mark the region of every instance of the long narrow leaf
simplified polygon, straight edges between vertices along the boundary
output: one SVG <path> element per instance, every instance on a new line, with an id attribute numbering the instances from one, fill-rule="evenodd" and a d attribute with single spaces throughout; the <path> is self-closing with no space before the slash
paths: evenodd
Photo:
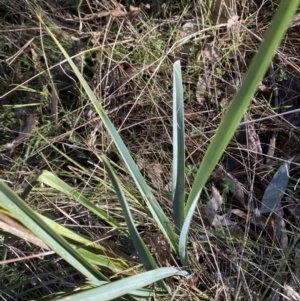
<path id="1" fill-rule="evenodd" d="M 146 272 L 117 281 L 110 284 L 106 285 L 67 297 L 58 299 L 57 301 L 99 301 L 97 300 L 105 301 L 112 300 L 119 297 L 134 291 L 135 290 L 153 283 L 165 278 L 170 277 L 174 275 L 178 275 L 186 277 L 188 275 L 184 272 L 180 271 L 176 268 L 172 267 L 165 268 L 160 268 L 156 270 Z"/>
<path id="2" fill-rule="evenodd" d="M 126 223 L 130 233 L 130 237 L 138 253 L 139 257 L 142 262 L 145 269 L 148 270 L 153 270 L 158 268 L 153 257 L 152 256 L 148 248 L 143 241 L 138 232 L 135 226 L 129 207 L 128 203 L 122 190 L 118 182 L 115 174 L 110 164 L 106 158 L 102 155 L 102 159 L 106 169 L 109 177 L 114 187 L 119 200 Z M 164 289 L 168 289 L 164 282 L 160 280 L 159 285 Z"/>
<path id="3" fill-rule="evenodd" d="M 183 89 L 182 82 L 180 61 L 176 61 L 174 65 L 173 80 L 173 210 L 174 222 L 176 227 L 176 231 L 180 233 L 184 220 L 184 212 L 185 190 L 185 140 L 183 98 Z"/>
<path id="4" fill-rule="evenodd" d="M 81 256 L 60 236 L 47 225 L 28 205 L 5 184 L 0 181 L 0 206 L 9 212 L 12 213 L 19 218 L 17 219 L 30 230 L 53 250 L 80 272 L 88 278 L 96 282 L 97 283 L 100 279 L 107 280 L 106 277 L 99 272 Z"/>
<path id="5" fill-rule="evenodd" d="M 121 271 L 129 267 L 126 263 L 119 258 L 116 257 L 115 253 L 111 252 L 109 248 L 106 248 L 97 244 L 86 238 L 64 227 L 42 215 L 38 214 L 39 217 L 53 230 L 60 235 L 67 238 L 72 239 L 72 241 L 77 242 L 77 245 L 85 245 L 90 247 L 94 249 L 97 255 L 95 255 L 90 252 L 86 252 L 82 249 L 78 249 L 78 251 L 87 261 L 96 265 L 102 266 L 110 268 L 116 272 Z M 37 177 L 31 181 L 22 194 L 21 197 L 23 200 L 27 197 L 37 181 L 38 181 L 38 177 Z"/>
<path id="6" fill-rule="evenodd" d="M 92 203 L 80 193 L 60 179 L 52 173 L 48 171 L 43 171 L 39 177 L 38 177 L 37 181 L 41 182 L 59 191 L 72 198 L 85 207 L 90 210 L 104 221 L 106 222 L 114 228 L 119 229 L 119 231 L 125 232 L 124 231 L 120 225 L 112 218 L 107 215 L 104 210 L 103 210 L 97 206 Z M 126 230 L 125 233 L 126 235 Z"/>
<path id="7" fill-rule="evenodd" d="M 128 264 L 124 261 L 123 261 L 113 253 L 110 249 L 100 245 L 62 226 L 44 216 L 38 214 L 41 219 L 50 227 L 57 233 L 62 236 L 68 238 L 77 243 L 76 245 L 85 245 L 90 247 L 93 251 L 93 253 L 80 248 L 76 250 L 87 260 L 87 261 L 96 265 L 103 266 L 111 269 L 114 271 L 122 271 L 128 268 Z"/>
<path id="8" fill-rule="evenodd" d="M 269 184 L 264 194 L 262 201 L 262 205 L 260 211 L 263 214 L 268 213 L 275 210 L 277 206 L 280 202 L 286 190 L 289 178 L 289 174 L 290 164 L 292 160 L 291 158 L 290 160 L 289 160 L 279 167 L 272 180 Z"/>
<path id="9" fill-rule="evenodd" d="M 88 246 L 93 249 L 95 254 L 100 258 L 101 262 L 99 260 L 99 264 L 107 267 L 111 265 L 114 270 L 119 270 L 121 271 L 128 268 L 128 264 L 124 261 L 111 250 L 109 246 L 107 247 L 98 244 L 85 237 L 84 236 L 74 232 L 67 228 L 62 226 L 48 218 L 42 215 L 38 214 L 41 219 L 43 219 L 46 224 L 53 229 L 56 233 L 77 243 L 77 245 L 84 245 Z"/>
<path id="10" fill-rule="evenodd" d="M 278 10 L 275 15 L 272 23 L 266 32 L 265 37 L 246 74 L 244 81 L 234 97 L 207 151 L 199 168 L 188 199 L 185 209 L 185 222 L 180 236 L 179 247 L 182 264 L 187 265 L 188 261 L 186 250 L 187 239 L 189 228 L 193 214 L 201 192 L 206 182 L 222 155 L 225 149 L 233 135 L 245 111 L 250 103 L 259 83 L 263 77 L 274 54 L 275 49 L 282 39 L 292 16 L 299 4 L 300 0 L 290 1 L 283 0 Z"/>
<path id="11" fill-rule="evenodd" d="M 137 166 L 131 156 L 120 136 L 107 116 L 105 112 L 94 94 L 84 78 L 70 57 L 49 29 L 43 22 L 40 16 L 38 15 L 38 19 L 45 27 L 48 33 L 54 41 L 67 60 L 77 77 L 100 117 L 103 123 L 106 127 L 127 167 L 143 198 L 153 217 L 161 230 L 169 242 L 174 251 L 178 254 L 178 245 L 176 237 L 169 220 L 163 211 L 160 205 L 154 196 L 151 190 L 145 181 Z"/>
<path id="12" fill-rule="evenodd" d="M 167 295 L 165 293 L 165 292 L 160 289 L 153 289 L 139 288 L 141 289 L 137 289 L 130 292 L 130 295 L 128 294 L 124 296 L 124 300 L 132 301 L 139 301 L 148 300 L 155 295 L 156 298 Z M 62 298 L 66 298 L 67 295 L 69 299 L 70 298 L 77 297 L 76 293 L 81 292 L 87 292 L 88 290 L 95 289 L 95 285 L 94 285 L 90 282 L 86 282 L 86 283 L 80 286 L 79 286 L 74 290 L 69 290 L 75 295 L 71 297 L 70 293 L 61 295 L 61 300 Z M 59 300 L 57 295 L 55 299 L 52 300 Z M 45 299 L 38 299 L 42 301 Z M 48 298 L 44 301 L 49 300 Z M 122 300 L 120 299 L 114 299 L 117 300 Z M 110 284 L 108 283 L 103 283 L 106 284 Z"/>
<path id="13" fill-rule="evenodd" d="M 101 266 L 109 269 L 115 272 L 122 271 L 125 269 L 125 268 L 119 265 L 116 260 L 107 256 L 106 259 L 103 255 L 99 254 L 95 253 L 97 252 L 87 250 L 82 248 L 78 248 L 77 251 L 81 256 L 91 264 Z"/>

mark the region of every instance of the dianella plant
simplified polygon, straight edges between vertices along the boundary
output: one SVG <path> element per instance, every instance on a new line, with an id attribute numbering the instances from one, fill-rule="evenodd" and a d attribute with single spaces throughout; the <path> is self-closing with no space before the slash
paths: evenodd
<path id="1" fill-rule="evenodd" d="M 268 67 L 278 45 L 281 41 L 291 18 L 300 2 L 283 0 L 278 10 L 274 16 L 272 24 L 267 30 L 257 53 L 253 59 L 242 83 L 232 100 L 201 162 L 191 189 L 187 194 L 185 182 L 185 137 L 183 88 L 180 61 L 175 61 L 173 68 L 173 156 L 172 191 L 173 217 L 167 216 L 143 176 L 122 139 L 89 86 L 78 69 L 52 32 L 44 25 L 46 30 L 65 57 L 78 78 L 84 90 L 111 137 L 128 171 L 140 194 L 140 201 L 148 210 L 161 232 L 173 251 L 174 257 L 180 259 L 183 270 L 190 271 L 190 262 L 188 254 L 189 229 L 197 203 L 201 201 L 201 193 L 208 179 L 225 150 L 240 122 L 254 94 Z M 108 300 L 112 298 L 110 293 L 114 292 L 113 298 L 126 294 L 129 299 L 137 297 L 141 298 L 149 295 L 150 291 L 139 289 L 154 282 L 165 291 L 169 291 L 169 287 L 162 279 L 176 274 L 183 276 L 188 274 L 173 268 L 159 269 L 150 251 L 137 230 L 126 196 L 113 168 L 105 156 L 101 156 L 102 161 L 120 203 L 127 229 L 122 228 L 108 213 L 97 206 L 52 173 L 48 171 L 43 171 L 36 180 L 52 187 L 74 199 L 112 227 L 120 231 L 131 239 L 146 272 L 137 276 L 133 279 L 123 279 L 126 283 L 113 283 L 94 266 L 111 267 L 115 270 L 124 270 L 128 268 L 125 262 L 119 261 L 116 256 L 90 240 L 67 229 L 40 215 L 30 208 L 23 200 L 31 189 L 26 190 L 20 198 L 5 184 L 0 181 L 0 204 L 2 213 L 13 217 L 33 233 L 52 250 L 58 254 L 89 279 L 89 289 L 80 296 L 80 300 L 95 300 L 101 296 L 101 300 Z M 71 244 L 68 239 L 79 244 L 90 244 L 98 254 L 78 248 Z M 43 25 L 42 15 L 37 16 Z M 102 258 L 99 254 L 106 254 Z"/>

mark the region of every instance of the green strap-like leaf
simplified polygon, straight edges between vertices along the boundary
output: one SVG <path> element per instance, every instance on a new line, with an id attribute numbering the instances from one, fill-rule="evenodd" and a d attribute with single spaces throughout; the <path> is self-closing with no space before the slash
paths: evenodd
<path id="1" fill-rule="evenodd" d="M 85 207 L 90 210 L 104 221 L 106 222 L 114 228 L 119 229 L 119 232 L 120 231 L 124 232 L 123 228 L 112 218 L 107 215 L 102 209 L 92 203 L 80 193 L 60 179 L 52 173 L 48 171 L 43 171 L 39 177 L 38 177 L 37 181 L 41 182 L 59 191 L 72 198 Z M 125 233 L 126 235 L 126 230 Z"/>
<path id="2" fill-rule="evenodd" d="M 138 253 L 139 257 L 142 262 L 145 269 L 148 270 L 153 270 L 158 268 L 153 257 L 152 256 L 148 248 L 143 241 L 138 232 L 135 226 L 129 207 L 128 203 L 122 190 L 119 184 L 115 174 L 111 166 L 105 156 L 102 156 L 102 159 L 110 179 L 114 187 L 119 200 L 126 223 L 130 233 L 130 237 Z M 160 280 L 159 285 L 164 289 L 168 289 L 164 282 Z"/>
<path id="3" fill-rule="evenodd" d="M 59 235 L 48 226 L 28 205 L 5 184 L 0 181 L 0 206 L 17 217 L 20 222 L 24 225 L 52 249 L 76 269 L 88 278 L 98 283 L 100 279 L 107 280 L 107 278 L 98 271 L 90 264 Z"/>
<path id="4" fill-rule="evenodd" d="M 95 243 L 88 239 L 66 228 L 43 216 L 39 215 L 41 219 L 43 219 L 55 232 L 64 237 L 68 238 L 77 243 L 76 245 L 84 246 L 85 245 L 92 249 L 93 253 L 80 248 L 77 249 L 77 252 L 81 254 L 87 261 L 93 264 L 105 267 L 111 269 L 115 272 L 122 271 L 128 268 L 128 264 L 120 258 L 115 255 L 110 249 Z"/>
<path id="5" fill-rule="evenodd" d="M 57 299 L 57 301 L 105 301 L 112 300 L 119 297 L 134 291 L 138 289 L 165 278 L 175 275 L 187 276 L 187 273 L 180 271 L 176 268 L 172 267 L 168 267 L 166 268 L 161 268 L 154 270 L 146 272 L 117 281 L 97 288 L 91 289 L 87 291 L 63 298 Z"/>
<path id="6" fill-rule="evenodd" d="M 247 108 L 250 103 L 259 83 L 265 74 L 273 56 L 276 48 L 281 41 L 288 26 L 290 20 L 293 14 L 299 5 L 300 0 L 295 0 L 291 1 L 283 0 L 280 5 L 272 21 L 271 25 L 266 32 L 265 37 L 246 74 L 241 86 L 234 97 L 211 143 L 208 148 L 202 161 L 193 184 L 185 209 L 185 220 L 183 228 L 181 232 L 179 244 L 180 256 L 183 265 L 188 265 L 187 251 L 186 247 L 190 223 L 202 190 L 205 184 L 222 155 L 234 133 Z"/>
<path id="7" fill-rule="evenodd" d="M 151 190 L 145 181 L 137 166 L 131 156 L 120 136 L 107 116 L 105 112 L 94 94 L 84 78 L 70 57 L 59 42 L 46 25 L 45 27 L 47 31 L 67 60 L 80 82 L 86 93 L 107 129 L 128 169 L 142 196 L 153 217 L 161 230 L 169 242 L 174 251 L 178 254 L 178 245 L 176 237 L 169 220 L 163 211 L 160 205 L 154 196 Z M 38 17 L 41 23 L 45 25 L 39 15 Z"/>
<path id="8" fill-rule="evenodd" d="M 185 140 L 184 117 L 183 87 L 182 82 L 180 60 L 174 63 L 173 82 L 173 189 L 173 210 L 174 222 L 176 227 L 176 231 L 180 233 L 184 220 L 184 213 L 185 191 Z"/>

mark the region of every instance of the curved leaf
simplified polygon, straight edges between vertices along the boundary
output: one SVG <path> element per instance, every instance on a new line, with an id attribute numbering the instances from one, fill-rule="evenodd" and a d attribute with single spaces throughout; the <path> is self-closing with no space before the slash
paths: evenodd
<path id="1" fill-rule="evenodd" d="M 268 186 L 264 194 L 262 201 L 262 205 L 260 211 L 263 214 L 268 213 L 275 210 L 277 206 L 280 202 L 286 190 L 289 178 L 289 174 L 290 164 L 292 160 L 291 158 L 290 160 L 286 162 L 282 165 L 279 167 L 272 180 Z"/>
<path id="2" fill-rule="evenodd" d="M 173 267 L 168 267 L 166 268 L 161 268 L 136 275 L 105 285 L 87 291 L 63 298 L 57 299 L 57 301 L 99 301 L 97 300 L 106 301 L 111 300 L 119 297 L 129 293 L 133 293 L 134 290 L 141 288 L 150 284 L 158 281 L 164 278 L 174 276 L 172 275 L 177 275 L 186 277 L 188 273 L 179 270 Z"/>
<path id="3" fill-rule="evenodd" d="M 267 30 L 264 38 L 258 50 L 251 63 L 241 86 L 235 95 L 221 123 L 206 152 L 199 168 L 191 190 L 185 208 L 185 221 L 181 232 L 179 244 L 180 256 L 183 264 L 187 265 L 187 252 L 186 247 L 190 223 L 202 190 L 205 184 L 222 155 L 230 140 L 238 126 L 243 116 L 245 111 L 250 103 L 259 83 L 263 77 L 278 45 L 281 41 L 288 26 L 290 20 L 293 14 L 299 5 L 300 1 L 284 1 L 281 2 L 278 10 L 275 15 L 270 26 Z"/>
<path id="4" fill-rule="evenodd" d="M 23 225 L 24 225 L 52 249 L 76 269 L 88 278 L 100 284 L 100 279 L 107 280 L 107 278 L 98 271 L 90 264 L 75 250 L 59 235 L 48 226 L 26 203 L 5 184 L 0 181 L 0 206 L 9 212 L 13 213 Z"/>
<path id="5" fill-rule="evenodd" d="M 128 204 L 124 194 L 118 182 L 114 172 L 110 164 L 105 156 L 101 156 L 106 169 L 114 187 L 119 200 L 126 223 L 130 233 L 130 237 L 138 253 L 139 257 L 143 264 L 146 270 L 153 270 L 158 268 L 153 257 L 152 256 L 148 248 L 140 236 L 135 226 Z M 165 285 L 163 281 L 160 281 L 159 284 L 162 288 L 168 290 L 167 286 Z"/>
<path id="6" fill-rule="evenodd" d="M 114 127 L 94 94 L 86 81 L 68 54 L 50 30 L 43 22 L 40 16 L 38 14 L 37 16 L 40 22 L 44 25 L 46 30 L 58 47 L 67 60 L 76 75 L 102 121 L 113 140 L 125 164 L 142 196 L 142 197 L 159 227 L 169 242 L 174 251 L 178 254 L 178 245 L 176 237 L 169 220 L 162 209 L 142 175 L 121 138 L 118 132 Z"/>
<path id="7" fill-rule="evenodd" d="M 39 177 L 38 176 L 37 181 L 41 182 L 67 195 L 91 211 L 114 228 L 115 228 L 122 232 L 126 233 L 120 225 L 112 218 L 107 215 L 104 210 L 103 210 L 97 206 L 92 203 L 80 193 L 60 179 L 55 175 L 52 173 L 48 171 L 43 171 Z"/>

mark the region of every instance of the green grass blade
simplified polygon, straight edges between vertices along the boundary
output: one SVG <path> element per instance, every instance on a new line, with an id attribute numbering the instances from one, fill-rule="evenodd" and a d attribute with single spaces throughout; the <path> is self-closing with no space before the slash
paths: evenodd
<path id="1" fill-rule="evenodd" d="M 266 31 L 265 37 L 246 74 L 241 86 L 234 97 L 206 153 L 201 163 L 191 190 L 185 209 L 185 220 L 179 243 L 180 255 L 183 264 L 188 265 L 186 250 L 186 246 L 189 227 L 194 211 L 202 190 L 205 184 L 222 155 L 234 133 L 247 108 L 250 103 L 259 83 L 265 74 L 276 49 L 276 48 L 281 41 L 288 26 L 290 19 L 297 8 L 300 1 L 289 1 L 283 0 L 280 5 L 274 17 L 270 27 Z"/>
<path id="2" fill-rule="evenodd" d="M 126 263 L 119 258 L 116 257 L 115 253 L 111 252 L 109 248 L 106 248 L 88 239 L 83 236 L 76 233 L 66 228 L 46 217 L 40 214 L 37 215 L 54 231 L 60 235 L 71 240 L 72 240 L 72 244 L 76 243 L 76 247 L 83 246 L 87 246 L 94 251 L 91 252 L 81 248 L 78 248 L 77 251 L 82 257 L 90 263 L 96 265 L 102 266 L 110 269 L 116 272 L 120 272 L 130 267 Z M 22 199 L 25 200 L 38 180 L 38 177 L 35 177 L 28 185 L 23 192 L 21 196 Z"/>
<path id="3" fill-rule="evenodd" d="M 158 268 L 153 257 L 152 256 L 148 248 L 140 236 L 135 226 L 134 221 L 131 214 L 128 203 L 122 190 L 119 184 L 115 174 L 111 166 L 105 156 L 102 156 L 102 159 L 109 177 L 114 187 L 120 203 L 124 217 L 126 223 L 130 234 L 130 237 L 138 253 L 140 259 L 143 264 L 144 268 L 149 271 L 149 270 L 153 270 Z M 163 289 L 167 289 L 167 288 L 163 281 L 160 281 L 159 284 Z"/>
<path id="4" fill-rule="evenodd" d="M 154 290 L 155 289 L 148 289 L 142 288 L 140 289 L 134 290 L 130 292 L 130 295 L 128 294 L 124 296 L 124 300 L 129 300 L 127 301 L 134 300 L 132 301 L 139 300 L 137 301 L 148 300 L 155 295 L 157 297 L 156 298 L 167 295 L 162 291 L 158 289 Z M 85 283 L 85 284 L 78 287 L 80 289 L 76 290 L 82 292 L 85 291 L 90 290 L 95 288 L 95 286 L 94 285 Z M 57 296 L 55 300 L 59 298 Z M 120 299 L 114 299 L 117 300 L 122 300 Z M 63 298 L 63 297 L 64 296 L 60 297 Z M 53 299 L 52 297 L 51 300 Z M 38 301 L 41 299 L 37 300 Z"/>
<path id="5" fill-rule="evenodd" d="M 88 253 L 85 253 L 85 251 L 80 251 L 83 249 L 77 249 L 78 252 L 89 262 L 100 266 L 104 266 L 110 268 L 115 272 L 119 271 L 123 271 L 129 267 L 127 263 L 121 259 L 110 250 L 110 248 L 106 248 L 88 239 L 83 236 L 76 233 L 60 225 L 48 218 L 42 215 L 38 214 L 41 219 L 54 231 L 60 235 L 71 240 L 72 240 L 72 244 L 76 244 L 77 247 L 85 245 L 92 249 L 94 254 L 97 254 L 98 260 Z"/>
<path id="6" fill-rule="evenodd" d="M 67 60 L 79 80 L 87 95 L 93 104 L 102 121 L 106 127 L 127 167 L 143 198 L 153 217 L 161 230 L 169 242 L 174 251 L 178 254 L 178 243 L 170 222 L 164 213 L 160 205 L 154 196 L 151 190 L 145 181 L 137 166 L 133 160 L 130 154 L 120 136 L 109 119 L 96 97 L 78 69 L 70 57 L 59 42 L 46 25 L 45 27 L 47 31 Z M 38 17 L 41 23 L 45 25 L 39 15 Z"/>
<path id="7" fill-rule="evenodd" d="M 72 198 L 85 207 L 101 218 L 102 220 L 106 222 L 114 228 L 118 229 L 118 230 L 127 234 L 119 224 L 112 218 L 107 215 L 104 210 L 103 210 L 89 201 L 89 200 L 80 193 L 60 179 L 52 173 L 48 171 L 43 171 L 39 177 L 38 177 L 37 181 L 41 182 L 59 191 Z"/>
<path id="8" fill-rule="evenodd" d="M 108 251 L 98 244 L 93 242 L 90 240 L 84 237 L 84 236 L 74 232 L 67 228 L 42 215 L 38 214 L 41 219 L 58 234 L 65 237 L 77 242 L 79 244 L 92 246 L 91 247 L 99 250 Z"/>
<path id="9" fill-rule="evenodd" d="M 88 278 L 96 282 L 97 283 L 101 279 L 108 280 L 81 256 L 60 236 L 47 225 L 28 205 L 5 184 L 0 181 L 0 206 L 9 212 L 13 213 L 23 225 L 24 225 L 51 248 L 54 251 L 58 254 L 76 269 Z"/>
<path id="10" fill-rule="evenodd" d="M 186 276 L 186 274 L 182 274 L 177 268 L 171 267 L 161 268 L 154 270 L 142 273 L 138 275 L 132 276 L 115 282 L 74 295 L 63 298 L 57 299 L 57 301 L 99 301 L 97 300 L 106 301 L 111 300 L 119 297 L 129 293 L 135 290 L 143 287 L 167 277 L 170 277 L 174 275 L 182 275 Z"/>
<path id="11" fill-rule="evenodd" d="M 184 213 L 185 191 L 185 142 L 184 113 L 183 90 L 180 61 L 174 62 L 173 81 L 173 178 L 172 182 L 173 188 L 173 211 L 174 221 L 176 228 L 176 232 L 180 233 L 184 220 Z"/>
<path id="12" fill-rule="evenodd" d="M 120 272 L 125 270 L 125 268 L 118 264 L 118 262 L 112 258 L 109 258 L 107 255 L 106 258 L 102 255 L 95 252 L 92 252 L 88 250 L 80 248 L 78 248 L 77 251 L 81 256 L 91 264 L 101 266 L 109 269 L 115 272 Z"/>
<path id="13" fill-rule="evenodd" d="M 30 181 L 29 185 L 28 183 L 26 187 L 20 196 L 24 201 L 25 201 L 27 197 L 30 193 L 32 189 L 33 188 L 35 183 L 36 183 L 37 177 L 36 177 L 31 181 Z"/>

